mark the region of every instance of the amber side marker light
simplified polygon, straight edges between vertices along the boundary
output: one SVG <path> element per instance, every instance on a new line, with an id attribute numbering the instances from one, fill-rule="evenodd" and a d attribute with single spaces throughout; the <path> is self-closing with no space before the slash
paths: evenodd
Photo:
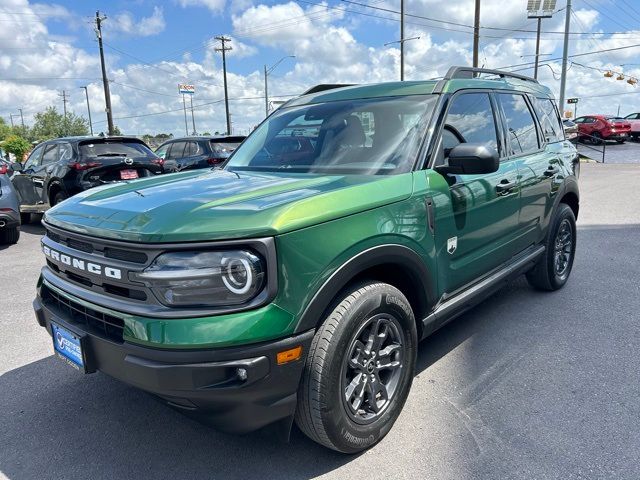
<path id="1" fill-rule="evenodd" d="M 300 359 L 302 354 L 302 346 L 298 346 L 293 348 L 277 353 L 277 365 L 281 365 Z"/>

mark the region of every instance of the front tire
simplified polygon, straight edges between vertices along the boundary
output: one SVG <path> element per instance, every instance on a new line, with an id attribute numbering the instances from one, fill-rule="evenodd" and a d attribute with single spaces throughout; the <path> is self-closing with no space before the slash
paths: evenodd
<path id="1" fill-rule="evenodd" d="M 315 335 L 307 358 L 300 388 L 295 418 L 298 426 L 309 438 L 329 448 L 345 453 L 356 453 L 372 446 L 382 439 L 392 427 L 404 405 L 414 377 L 417 337 L 414 314 L 408 301 L 398 289 L 385 283 L 368 283 L 349 292 L 331 312 Z"/>
<path id="2" fill-rule="evenodd" d="M 527 273 L 526 277 L 530 285 L 540 290 L 553 291 L 562 288 L 566 283 L 571 272 L 575 256 L 576 242 L 576 225 L 575 216 L 571 208 L 566 204 L 560 203 L 556 214 L 550 226 L 545 245 L 545 251 L 535 267 Z"/>
<path id="3" fill-rule="evenodd" d="M 56 193 L 53 199 L 53 203 L 51 205 L 52 207 L 60 203 L 68 198 L 68 197 L 64 192 L 60 191 Z"/>

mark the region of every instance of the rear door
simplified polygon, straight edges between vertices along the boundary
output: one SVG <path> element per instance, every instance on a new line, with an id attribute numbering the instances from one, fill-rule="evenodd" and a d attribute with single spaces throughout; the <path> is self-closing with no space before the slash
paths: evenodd
<path id="1" fill-rule="evenodd" d="M 185 156 L 178 162 L 180 170 L 197 168 L 201 168 L 206 165 L 206 158 L 203 150 L 199 143 L 195 141 L 187 141 L 185 147 L 183 154 Z M 204 161 L 205 165 L 201 165 L 201 161 Z"/>
<path id="2" fill-rule="evenodd" d="M 519 237 L 517 241 L 518 249 L 522 250 L 541 241 L 545 222 L 552 205 L 552 194 L 559 188 L 554 179 L 560 174 L 560 157 L 563 153 L 564 132 L 554 105 L 550 99 L 530 97 L 519 93 L 500 93 L 496 95 L 503 117 L 507 134 L 507 148 L 509 157 L 518 163 L 519 177 L 521 192 L 521 203 L 518 223 Z"/>
<path id="3" fill-rule="evenodd" d="M 452 148 L 461 143 L 483 144 L 497 149 L 501 156 L 499 169 L 495 173 L 476 175 L 444 175 L 449 184 L 450 208 L 441 208 L 436 204 L 437 226 L 435 232 L 439 266 L 438 270 L 439 282 L 444 292 L 451 293 L 509 260 L 517 251 L 514 232 L 517 228 L 519 205 L 519 196 L 517 162 L 504 155 L 504 139 L 500 127 L 500 119 L 494 108 L 495 103 L 488 92 L 458 93 L 450 102 L 442 130 L 439 147 L 443 163 Z"/>

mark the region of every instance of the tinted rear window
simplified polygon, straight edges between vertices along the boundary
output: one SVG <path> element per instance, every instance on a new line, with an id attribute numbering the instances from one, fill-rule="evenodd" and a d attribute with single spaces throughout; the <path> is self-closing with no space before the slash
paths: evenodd
<path id="1" fill-rule="evenodd" d="M 226 158 L 240 145 L 241 141 L 236 142 L 230 141 L 220 142 L 214 141 L 210 141 L 211 147 L 214 153 Z"/>
<path id="2" fill-rule="evenodd" d="M 80 152 L 82 156 L 89 157 L 114 156 L 127 156 L 131 157 L 150 156 L 155 156 L 146 146 L 138 143 L 128 142 L 97 142 L 95 143 L 86 143 L 79 146 Z"/>

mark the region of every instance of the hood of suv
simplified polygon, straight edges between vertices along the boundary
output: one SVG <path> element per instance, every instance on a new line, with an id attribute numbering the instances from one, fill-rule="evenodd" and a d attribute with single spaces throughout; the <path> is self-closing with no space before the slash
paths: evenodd
<path id="1" fill-rule="evenodd" d="M 410 196 L 412 188 L 411 174 L 384 176 L 293 174 L 242 172 L 237 173 L 223 170 L 196 171 L 159 176 L 95 188 L 81 193 L 52 208 L 46 213 L 45 221 L 57 227 L 93 236 L 139 242 L 185 242 L 275 235 L 398 201 Z"/>

